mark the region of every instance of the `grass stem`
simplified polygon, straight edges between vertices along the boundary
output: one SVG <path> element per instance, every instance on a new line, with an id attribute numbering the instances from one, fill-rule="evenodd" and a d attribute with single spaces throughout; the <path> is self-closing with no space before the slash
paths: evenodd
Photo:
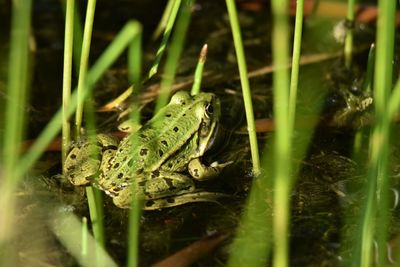
<path id="1" fill-rule="evenodd" d="M 82 124 L 83 110 L 84 100 L 84 93 L 87 73 L 89 57 L 93 25 L 95 9 L 96 4 L 96 0 L 89 0 L 87 6 L 84 30 L 82 46 L 80 64 L 78 84 L 77 88 L 78 96 L 78 104 L 76 109 L 75 118 L 75 131 L 76 137 L 80 138 L 80 132 Z"/>
<path id="2" fill-rule="evenodd" d="M 140 24 L 136 23 L 137 31 L 136 29 L 136 34 L 129 47 L 128 54 L 128 58 L 129 80 L 135 89 L 133 93 L 131 105 L 132 111 L 130 115 L 131 121 L 138 125 L 140 124 L 139 102 L 142 62 L 141 58 L 142 52 L 142 28 Z M 139 266 L 139 250 L 140 216 L 141 218 L 142 205 L 141 200 L 133 197 L 129 214 L 128 242 L 127 261 L 127 266 L 134 267 Z M 138 189 L 134 188 L 135 184 L 133 182 L 131 186 L 133 192 Z M 136 166 L 132 166 L 132 173 L 135 173 Z M 132 144 L 137 144 L 139 140 L 132 140 Z M 135 135 L 131 135 L 131 139 L 135 139 Z M 134 149 L 135 145 L 131 147 Z"/>
<path id="3" fill-rule="evenodd" d="M 293 51 L 292 62 L 292 66 L 290 80 L 289 103 L 289 126 L 292 133 L 294 127 L 296 108 L 297 92 L 298 84 L 299 68 L 301 48 L 302 32 L 303 18 L 304 4 L 304 0 L 296 0 L 296 14 L 294 36 Z"/>
<path id="4" fill-rule="evenodd" d="M 288 117 L 289 97 L 289 72 L 285 67 L 289 59 L 289 49 L 288 45 L 289 39 L 288 16 L 288 1 L 276 0 L 271 1 L 272 7 L 274 26 L 273 25 L 272 46 L 273 62 L 277 69 L 274 73 L 273 78 L 274 112 L 276 131 L 274 147 L 274 160 L 275 164 L 274 169 L 274 186 L 273 207 L 274 211 L 273 224 L 273 236 L 274 240 L 273 259 L 273 267 L 283 267 L 289 265 L 289 240 L 290 200 L 290 192 L 292 183 L 291 178 L 291 137 L 292 135 Z"/>
<path id="5" fill-rule="evenodd" d="M 166 27 L 170 17 L 175 3 L 175 0 L 168 0 L 167 4 L 166 5 L 161 19 L 160 20 L 159 25 L 158 23 L 157 27 L 152 36 L 152 39 L 155 40 L 158 38 Z"/>
<path id="6" fill-rule="evenodd" d="M 208 50 L 208 47 L 206 43 L 202 48 L 200 54 L 196 68 L 194 76 L 194 80 L 193 85 L 191 91 L 191 95 L 195 95 L 199 93 L 200 91 L 201 84 L 203 71 L 206 58 Z"/>
<path id="7" fill-rule="evenodd" d="M 170 12 L 168 12 L 169 14 L 168 20 L 164 31 L 163 37 L 161 41 L 159 49 L 157 51 L 155 60 L 149 72 L 148 77 L 149 79 L 154 75 L 157 73 L 159 65 L 166 48 L 174 23 L 181 5 L 181 0 L 173 0 L 173 5 Z"/>
<path id="8" fill-rule="evenodd" d="M 167 104 L 170 92 L 170 89 L 174 81 L 179 61 L 183 48 L 188 27 L 190 22 L 191 16 L 191 12 L 193 1 L 191 0 L 184 0 L 183 4 L 178 16 L 177 23 L 171 43 L 168 49 L 168 55 L 165 63 L 163 77 L 160 87 L 159 95 L 156 103 L 155 112 L 159 111 L 163 107 Z"/>
<path id="9" fill-rule="evenodd" d="M 0 187 L 2 192 L 0 195 L 0 248 L 10 247 L 8 242 L 15 232 L 17 225 L 14 224 L 15 215 L 19 214 L 15 207 L 15 190 L 19 181 L 23 178 L 22 174 L 18 172 L 19 167 L 18 161 L 20 157 L 20 145 L 24 135 L 26 107 L 26 100 L 29 88 L 28 83 L 29 71 L 29 40 L 30 36 L 32 0 L 28 0 L 20 2 L 12 1 L 12 15 L 10 49 L 8 69 L 7 92 L 7 100 L 5 108 L 5 114 L 3 119 L 5 127 L 2 136 L 1 160 Z M 13 257 L 4 253 L 0 253 L 0 263 L 6 266 L 12 266 Z"/>
<path id="10" fill-rule="evenodd" d="M 344 51 L 345 61 L 345 67 L 349 69 L 351 65 L 352 61 L 353 40 L 353 35 L 354 21 L 354 17 L 355 11 L 354 13 L 355 5 L 355 0 L 348 0 L 347 3 L 347 15 L 346 22 L 348 25 L 346 34 L 345 39 Z"/>
<path id="11" fill-rule="evenodd" d="M 247 69 L 243 45 L 235 2 L 232 0 L 226 0 L 226 2 L 234 43 L 238 65 L 243 95 L 243 97 L 247 122 L 247 127 L 249 135 L 250 144 L 252 161 L 253 165 L 253 171 L 256 176 L 260 174 L 260 164 L 258 146 L 254 119 L 254 115 L 251 96 L 251 92 L 249 82 L 247 75 Z"/>
<path id="12" fill-rule="evenodd" d="M 67 115 L 66 111 L 69 105 L 71 96 L 72 65 L 73 47 L 74 31 L 73 33 L 74 21 L 74 6 L 75 0 L 67 0 L 66 5 L 66 19 L 65 23 L 64 46 L 64 55 L 63 78 L 63 108 L 63 115 L 62 138 L 62 163 L 65 161 L 66 155 L 68 151 L 70 142 L 70 121 Z"/>
<path id="13" fill-rule="evenodd" d="M 386 255 L 387 245 L 386 247 L 389 210 L 388 203 L 388 193 L 390 180 L 388 174 L 389 154 L 390 132 L 390 122 L 388 105 L 390 97 L 390 89 L 392 85 L 392 74 L 393 70 L 392 65 L 394 46 L 394 28 L 396 1 L 390 1 L 380 0 L 378 3 L 379 14 L 377 28 L 376 55 L 375 65 L 374 88 L 375 117 L 376 121 L 370 141 L 370 152 L 368 166 L 368 174 L 369 186 L 367 204 L 364 208 L 364 213 L 362 219 L 361 237 L 359 241 L 359 254 L 358 258 L 359 266 L 371 266 L 372 262 L 373 248 L 373 242 L 375 237 L 377 242 L 377 251 L 378 255 Z M 385 266 L 385 257 L 378 257 L 378 261 L 377 266 Z"/>

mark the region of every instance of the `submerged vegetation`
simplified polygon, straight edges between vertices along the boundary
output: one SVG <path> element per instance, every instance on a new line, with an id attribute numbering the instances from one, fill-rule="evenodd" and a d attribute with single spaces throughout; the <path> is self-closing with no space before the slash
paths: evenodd
<path id="1" fill-rule="evenodd" d="M 85 4 L 74 0 L 59 1 L 0 1 L 2 20 L 0 51 L 1 150 L 0 167 L 0 266 L 151 266 L 316 266 L 398 266 L 400 262 L 399 180 L 400 166 L 399 119 L 400 91 L 397 21 L 396 0 L 379 0 L 376 6 L 360 7 L 362 1 L 316 1 L 311 9 L 304 1 L 273 0 L 267 2 L 170 0 L 151 4 L 133 0 L 109 2 L 90 0 Z M 81 175 L 95 186 L 73 186 L 76 173 L 64 174 L 75 167 L 63 163 L 84 154 Z M 124 171 L 118 179 L 135 174 L 138 182 L 112 180 L 108 165 Z M 322 11 L 331 8 L 337 9 L 339 16 L 333 19 Z M 127 135 L 115 130 L 119 124 L 119 129 L 138 131 Z M 119 209 L 103 191 L 114 198 L 114 202 L 131 209 Z M 110 133 L 113 137 L 99 138 L 99 133 Z M 192 88 L 191 94 L 174 93 Z M 373 14 L 377 20 L 364 21 Z M 126 151 L 126 157 L 116 156 Z M 218 173 L 218 178 L 206 180 Z"/>

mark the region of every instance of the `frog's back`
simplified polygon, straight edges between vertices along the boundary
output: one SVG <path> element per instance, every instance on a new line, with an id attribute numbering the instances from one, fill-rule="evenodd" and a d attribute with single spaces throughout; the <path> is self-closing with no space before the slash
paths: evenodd
<path id="1" fill-rule="evenodd" d="M 193 105 L 176 105 L 170 105 L 163 109 L 139 130 L 135 133 L 129 135 L 122 140 L 114 157 L 110 158 L 106 165 L 99 181 L 102 188 L 106 189 L 114 187 L 130 185 L 132 179 L 136 179 L 140 180 L 140 177 L 155 171 L 159 169 L 162 164 L 166 162 L 168 158 L 173 157 L 179 149 L 180 151 L 198 128 L 201 121 L 197 117 L 195 113 L 191 112 Z"/>

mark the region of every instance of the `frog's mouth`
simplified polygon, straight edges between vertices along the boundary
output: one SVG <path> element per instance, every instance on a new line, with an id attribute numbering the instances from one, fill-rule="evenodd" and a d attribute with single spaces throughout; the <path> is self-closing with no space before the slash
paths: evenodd
<path id="1" fill-rule="evenodd" d="M 211 137 L 210 138 L 207 146 L 205 151 L 207 151 L 212 147 L 213 147 L 214 144 L 218 138 L 220 131 L 220 125 L 218 122 L 215 126 L 214 132 L 213 132 Z"/>

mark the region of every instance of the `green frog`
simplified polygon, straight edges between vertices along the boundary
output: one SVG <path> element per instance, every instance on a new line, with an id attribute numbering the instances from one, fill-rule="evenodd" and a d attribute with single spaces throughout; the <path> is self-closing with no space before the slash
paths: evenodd
<path id="1" fill-rule="evenodd" d="M 213 93 L 203 93 L 193 96 L 184 91 L 179 91 L 173 95 L 168 105 L 163 108 L 149 121 L 135 132 L 130 133 L 119 142 L 111 136 L 104 134 L 96 135 L 96 142 L 81 142 L 74 146 L 67 156 L 64 166 L 64 173 L 73 185 L 86 185 L 91 184 L 98 187 L 112 197 L 115 205 L 121 208 L 129 208 L 133 197 L 144 200 L 144 210 L 152 210 L 175 206 L 192 202 L 205 202 L 214 201 L 225 194 L 197 190 L 193 179 L 200 181 L 207 180 L 217 176 L 223 168 L 232 162 L 220 164 L 214 162 L 209 167 L 201 162 L 201 158 L 204 154 L 213 144 L 219 128 L 220 108 L 220 101 Z"/>

